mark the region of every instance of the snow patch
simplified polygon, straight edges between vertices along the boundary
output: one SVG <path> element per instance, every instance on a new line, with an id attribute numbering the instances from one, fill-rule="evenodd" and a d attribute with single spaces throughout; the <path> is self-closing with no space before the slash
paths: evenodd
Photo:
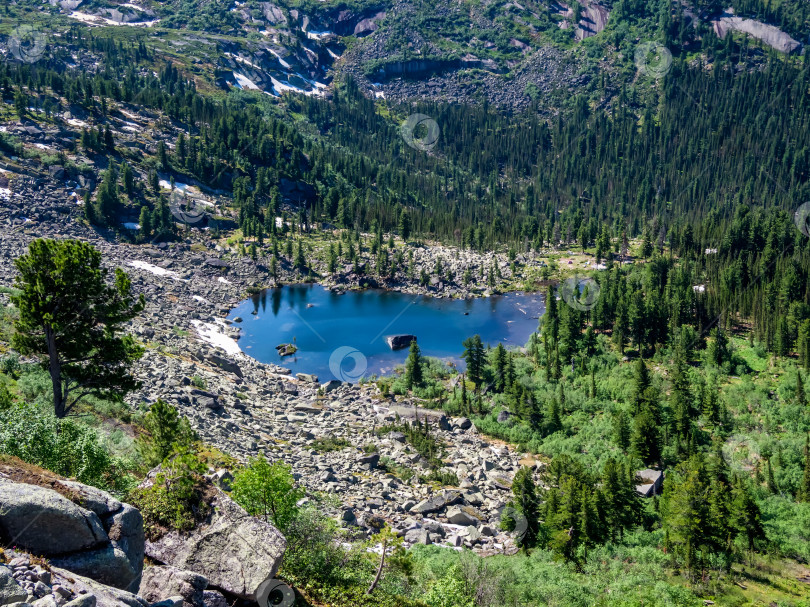
<path id="1" fill-rule="evenodd" d="M 328 31 L 309 31 L 305 33 L 309 39 L 316 40 L 320 40 L 329 36 L 333 34 L 332 32 Z"/>
<path id="2" fill-rule="evenodd" d="M 175 182 L 174 188 L 184 193 L 190 186 L 187 184 L 180 182 Z M 171 185 L 170 181 L 163 179 L 159 180 L 159 186 L 164 189 L 171 189 Z"/>
<path id="3" fill-rule="evenodd" d="M 76 19 L 90 25 L 104 25 L 119 26 L 142 27 L 150 27 L 159 22 L 161 19 L 156 19 L 151 21 L 125 22 L 121 22 L 111 19 L 106 18 L 77 11 L 74 11 L 68 15 L 71 18 Z"/>
<path id="4" fill-rule="evenodd" d="M 296 74 L 298 77 L 312 85 L 314 89 L 308 91 L 290 84 L 289 82 L 283 83 L 271 76 L 271 80 L 275 96 L 280 96 L 285 91 L 289 91 L 306 95 L 314 95 L 319 96 L 323 94 L 323 89 L 327 88 L 324 84 L 308 80 Z"/>
<path id="5" fill-rule="evenodd" d="M 174 280 L 183 281 L 177 273 L 143 261 L 136 260 L 126 262 L 129 266 L 149 272 L 155 275 L 168 277 Z"/>
<path id="6" fill-rule="evenodd" d="M 278 59 L 280 64 L 281 65 L 286 68 L 289 69 L 291 68 L 290 64 L 284 60 L 278 52 L 271 48 L 269 48 L 270 52 L 274 54 Z"/>
<path id="7" fill-rule="evenodd" d="M 237 85 L 240 89 L 257 90 L 261 89 L 251 80 L 242 74 L 238 72 L 233 72 L 234 78 L 236 79 Z"/>
<path id="8" fill-rule="evenodd" d="M 207 323 L 194 319 L 191 322 L 201 339 L 211 345 L 222 349 L 228 354 L 239 354 L 241 351 L 236 341 L 225 334 L 224 330 L 227 325 L 220 319 L 213 323 Z"/>

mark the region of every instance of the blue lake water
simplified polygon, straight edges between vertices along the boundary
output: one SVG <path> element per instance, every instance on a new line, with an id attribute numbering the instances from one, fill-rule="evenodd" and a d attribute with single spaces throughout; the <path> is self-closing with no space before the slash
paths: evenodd
<path id="1" fill-rule="evenodd" d="M 244 301 L 230 312 L 228 319 L 241 318 L 242 335 L 238 343 L 243 351 L 261 362 L 278 364 L 298 373 L 314 373 L 322 382 L 334 379 L 355 381 L 363 376 L 386 374 L 405 361 L 408 349 L 392 351 L 384 337 L 394 334 L 414 334 L 423 354 L 443 359 L 462 367 L 463 340 L 478 333 L 486 345 L 524 346 L 537 326 L 539 317 L 544 311 L 543 295 L 514 293 L 486 298 L 451 300 L 379 290 L 347 292 L 341 295 L 317 285 L 290 285 L 265 291 Z M 294 356 L 281 357 L 275 348 L 278 344 L 295 342 L 298 349 Z"/>

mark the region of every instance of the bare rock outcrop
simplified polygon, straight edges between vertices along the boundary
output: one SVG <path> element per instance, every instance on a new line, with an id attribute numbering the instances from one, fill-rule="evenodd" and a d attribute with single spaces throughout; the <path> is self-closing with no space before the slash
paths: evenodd
<path id="1" fill-rule="evenodd" d="M 75 482 L 61 481 L 60 485 L 73 496 L 73 500 L 50 488 L 24 483 L 19 483 L 0 477 L 0 534 L 15 545 L 48 557 L 54 565 L 117 588 L 137 591 L 143 566 L 144 542 L 143 521 L 140 512 L 131 506 L 120 502 L 104 491 Z"/>
<path id="2" fill-rule="evenodd" d="M 761 41 L 782 53 L 790 54 L 802 48 L 802 44 L 775 26 L 751 19 L 736 16 L 731 12 L 727 12 L 712 22 L 715 32 L 719 38 L 724 39 L 729 31 L 738 31 L 749 35 Z"/>
<path id="3" fill-rule="evenodd" d="M 194 529 L 186 533 L 171 531 L 155 541 L 146 541 L 146 555 L 157 562 L 180 569 L 192 571 L 206 578 L 211 586 L 248 600 L 253 600 L 259 585 L 275 576 L 286 548 L 286 539 L 274 526 L 251 516 L 218 488 L 212 488 L 214 495 L 208 517 Z M 150 484 L 155 476 L 152 472 L 142 486 Z"/>

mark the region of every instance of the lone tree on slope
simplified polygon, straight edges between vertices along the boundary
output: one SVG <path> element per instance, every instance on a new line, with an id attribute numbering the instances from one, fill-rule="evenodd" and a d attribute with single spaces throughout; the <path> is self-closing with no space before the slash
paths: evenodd
<path id="1" fill-rule="evenodd" d="M 11 345 L 22 354 L 41 357 L 43 367 L 49 371 L 52 380 L 54 412 L 57 418 L 65 418 L 83 397 L 91 395 L 101 398 L 117 398 L 137 388 L 139 384 L 129 373 L 129 368 L 144 352 L 130 335 L 120 335 L 123 325 L 143 310 L 145 303 L 142 293 L 137 299 L 131 292 L 131 281 L 125 272 L 116 267 L 114 284 L 105 281 L 107 270 L 101 267 L 101 253 L 88 243 L 72 240 L 37 239 L 30 244 L 28 252 L 14 261 L 19 274 L 14 285 L 21 291 L 11 299 L 20 311 Z"/>

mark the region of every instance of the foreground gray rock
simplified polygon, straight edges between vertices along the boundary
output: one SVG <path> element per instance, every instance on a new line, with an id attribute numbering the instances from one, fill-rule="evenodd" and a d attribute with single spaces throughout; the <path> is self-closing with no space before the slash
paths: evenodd
<path id="1" fill-rule="evenodd" d="M 183 607 L 203 607 L 205 603 L 204 592 L 208 585 L 208 581 L 204 576 L 188 571 L 168 566 L 156 566 L 145 569 L 138 594 L 151 603 L 159 602 L 174 596 L 181 596 Z"/>
<path id="2" fill-rule="evenodd" d="M 0 605 L 6 605 L 26 601 L 28 594 L 13 577 L 11 570 L 4 566 L 0 566 Z"/>
<path id="3" fill-rule="evenodd" d="M 0 479 L 0 529 L 12 544 L 25 547 L 33 552 L 48 555 L 69 553 L 99 546 L 109 540 L 98 516 L 93 512 L 80 507 L 55 491 L 42 487 Z"/>
<path id="4" fill-rule="evenodd" d="M 215 494 L 208 519 L 186 534 L 173 531 L 153 542 L 146 541 L 146 554 L 155 561 L 180 569 L 193 571 L 205 577 L 212 586 L 248 600 L 255 599 L 255 592 L 263 582 L 274 577 L 280 564 L 287 543 L 281 532 L 271 525 L 251 516 L 219 489 L 215 489 Z"/>
<path id="5" fill-rule="evenodd" d="M 51 567 L 52 571 L 59 580 L 63 580 L 72 587 L 72 591 L 80 597 L 84 595 L 91 595 L 95 597 L 95 607 L 149 607 L 149 603 L 142 598 L 128 591 L 109 586 L 92 579 L 58 567 Z"/>
<path id="6" fill-rule="evenodd" d="M 75 482 L 61 481 L 61 485 L 72 491 L 87 508 L 82 507 L 52 489 L 11 481 L 0 477 L 0 530 L 12 544 L 38 554 L 49 557 L 52 564 L 117 588 L 137 591 L 143 564 L 145 538 L 141 513 L 131 506 L 120 502 L 104 491 Z"/>

